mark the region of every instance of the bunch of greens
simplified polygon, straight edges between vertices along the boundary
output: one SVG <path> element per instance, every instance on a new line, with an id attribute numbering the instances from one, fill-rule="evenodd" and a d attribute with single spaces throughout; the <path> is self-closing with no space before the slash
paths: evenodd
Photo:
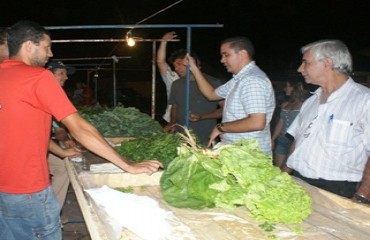
<path id="1" fill-rule="evenodd" d="M 184 144 L 184 140 L 179 134 L 167 133 L 162 133 L 156 133 L 146 137 L 139 137 L 132 140 L 121 143 L 121 146 L 116 148 L 117 152 L 135 162 L 152 159 L 153 160 L 157 160 L 163 163 L 165 169 L 171 161 L 177 156 L 177 149 L 183 142 Z"/>
<path id="2" fill-rule="evenodd" d="M 110 108 L 99 105 L 96 105 L 92 106 L 78 106 L 78 111 L 81 115 L 85 116 L 88 115 L 92 115 L 102 113 L 102 112 L 111 110 Z"/>
<path id="3" fill-rule="evenodd" d="M 166 202 L 175 207 L 199 209 L 210 207 L 232 208 L 244 206 L 251 212 L 252 217 L 269 224 L 282 223 L 299 223 L 311 213 L 311 199 L 300 185 L 295 182 L 290 176 L 272 165 L 271 157 L 259 150 L 257 140 L 243 140 L 231 144 L 222 146 L 213 150 L 206 151 L 187 146 L 181 146 L 178 155 L 168 166 L 161 178 L 161 191 Z"/>
<path id="4" fill-rule="evenodd" d="M 158 122 L 154 120 L 148 115 L 139 111 L 138 109 L 130 107 L 131 108 L 127 108 L 119 106 L 112 109 L 96 110 L 95 109 L 91 112 L 87 110 L 80 111 L 81 115 L 87 120 L 95 126 L 104 136 L 111 137 L 132 137 L 147 136 L 152 134 L 157 133 L 162 131 L 162 127 Z"/>

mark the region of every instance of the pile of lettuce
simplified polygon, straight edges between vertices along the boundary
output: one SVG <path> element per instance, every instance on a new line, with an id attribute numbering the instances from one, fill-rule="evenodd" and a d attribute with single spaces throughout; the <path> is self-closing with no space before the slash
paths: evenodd
<path id="1" fill-rule="evenodd" d="M 165 201 L 173 207 L 198 209 L 218 207 L 225 208 L 232 208 L 244 206 L 249 210 L 253 218 L 272 224 L 280 223 L 291 224 L 301 223 L 311 212 L 311 199 L 304 189 L 293 180 L 288 174 L 281 172 L 279 168 L 273 166 L 271 157 L 259 150 L 257 140 L 242 140 L 231 144 L 222 146 L 216 149 L 205 151 L 186 146 L 182 146 L 178 151 L 178 155 L 169 165 L 162 175 L 160 183 L 162 195 Z"/>

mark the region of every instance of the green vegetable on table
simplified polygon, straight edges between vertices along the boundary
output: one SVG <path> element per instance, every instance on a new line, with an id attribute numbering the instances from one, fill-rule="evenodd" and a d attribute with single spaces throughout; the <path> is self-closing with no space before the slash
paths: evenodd
<path id="1" fill-rule="evenodd" d="M 145 160 L 157 160 L 163 163 L 165 169 L 171 161 L 177 156 L 177 148 L 185 141 L 179 134 L 173 133 L 167 133 L 161 132 L 159 133 L 155 133 L 149 136 L 143 137 L 139 137 L 132 140 L 121 143 L 121 146 L 116 148 L 117 152 L 131 160 L 137 162 Z"/>
<path id="2" fill-rule="evenodd" d="M 154 120 L 147 114 L 140 112 L 138 109 L 131 107 L 126 108 L 121 106 L 116 107 L 111 109 L 106 108 L 100 109 L 93 109 L 83 108 L 79 111 L 82 116 L 96 127 L 104 136 L 109 137 L 133 137 L 148 136 L 154 133 L 162 132 L 162 128 L 158 121 Z"/>
<path id="3" fill-rule="evenodd" d="M 243 140 L 208 151 L 184 145 L 180 148 L 178 156 L 171 162 L 161 177 L 160 184 L 163 197 L 166 202 L 175 207 L 199 209 L 210 207 L 232 208 L 244 206 L 250 211 L 252 217 L 262 222 L 270 229 L 273 224 L 279 223 L 292 224 L 301 223 L 311 212 L 311 199 L 302 187 L 295 182 L 288 174 L 282 172 L 277 168 L 273 166 L 271 157 L 259 150 L 257 140 Z"/>

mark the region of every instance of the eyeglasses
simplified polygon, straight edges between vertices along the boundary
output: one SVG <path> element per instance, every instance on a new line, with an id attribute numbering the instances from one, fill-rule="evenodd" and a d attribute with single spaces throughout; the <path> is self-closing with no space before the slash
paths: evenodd
<path id="1" fill-rule="evenodd" d="M 302 135 L 306 138 L 308 138 L 310 135 L 312 126 L 318 117 L 318 115 L 316 115 L 311 121 L 307 128 L 306 129 L 304 134 Z"/>

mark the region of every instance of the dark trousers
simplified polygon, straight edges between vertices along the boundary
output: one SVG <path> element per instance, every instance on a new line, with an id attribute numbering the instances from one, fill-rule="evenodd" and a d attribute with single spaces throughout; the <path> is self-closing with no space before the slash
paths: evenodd
<path id="1" fill-rule="evenodd" d="M 303 180 L 308 183 L 312 185 L 325 190 L 347 198 L 352 198 L 353 196 L 356 192 L 359 185 L 359 182 L 339 181 L 334 181 L 322 179 L 315 179 L 309 178 L 302 176 L 299 172 L 295 171 L 294 170 L 292 175 Z"/>

